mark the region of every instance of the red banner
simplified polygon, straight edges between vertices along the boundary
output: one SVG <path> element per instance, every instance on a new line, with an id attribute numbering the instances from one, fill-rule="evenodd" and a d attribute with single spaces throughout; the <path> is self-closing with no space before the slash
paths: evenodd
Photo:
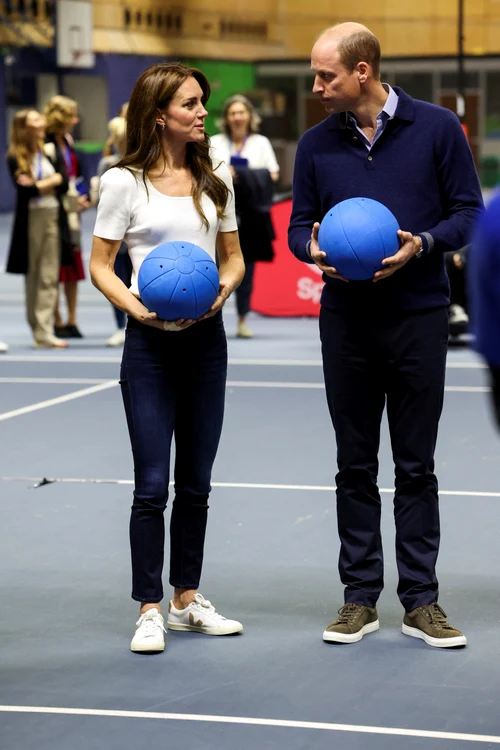
<path id="1" fill-rule="evenodd" d="M 288 200 L 273 205 L 271 212 L 276 238 L 273 244 L 275 256 L 272 263 L 256 263 L 251 306 L 252 310 L 264 315 L 282 317 L 319 316 L 321 292 L 324 284 L 321 277 L 321 272 L 316 266 L 298 261 L 288 248 L 288 239 L 287 235 L 292 205 L 292 201 Z"/>

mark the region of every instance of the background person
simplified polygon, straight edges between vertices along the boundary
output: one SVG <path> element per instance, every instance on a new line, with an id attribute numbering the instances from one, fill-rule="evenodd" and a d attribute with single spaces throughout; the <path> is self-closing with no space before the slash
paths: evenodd
<path id="1" fill-rule="evenodd" d="M 126 121 L 124 116 L 117 116 L 108 123 L 109 134 L 108 143 L 110 153 L 101 159 L 98 166 L 97 183 L 106 171 L 117 164 L 124 157 L 126 150 Z M 126 242 L 122 242 L 114 262 L 114 273 L 127 287 L 131 284 L 132 266 Z M 106 341 L 107 346 L 114 347 L 123 345 L 125 338 L 126 316 L 124 312 L 112 304 L 118 330 Z M 127 105 L 123 105 L 122 110 L 126 111 Z"/>
<path id="2" fill-rule="evenodd" d="M 54 313 L 57 296 L 61 260 L 65 260 L 71 252 L 71 246 L 66 214 L 61 199 L 69 187 L 63 161 L 58 153 L 52 159 L 44 152 L 45 119 L 38 111 L 25 109 L 18 112 L 14 118 L 7 157 L 8 167 L 16 189 L 16 204 L 12 236 L 6 270 L 10 273 L 24 274 L 27 318 L 33 334 L 34 346 L 38 348 L 66 348 L 68 343 L 54 335 Z"/>
<path id="3" fill-rule="evenodd" d="M 253 335 L 246 322 L 250 308 L 255 262 L 260 260 L 267 261 L 272 260 L 273 254 L 272 242 L 274 233 L 269 212 L 272 200 L 272 182 L 279 180 L 279 166 L 272 146 L 268 138 L 258 133 L 261 120 L 252 103 L 244 96 L 238 94 L 230 97 L 225 103 L 219 125 L 222 132 L 210 138 L 214 156 L 229 165 L 234 182 L 240 241 L 245 262 L 245 277 L 236 291 L 236 299 L 238 318 L 237 336 L 250 339 Z"/>
<path id="4" fill-rule="evenodd" d="M 292 216 L 289 231 L 289 247 L 300 260 L 315 262 L 324 273 L 325 284 L 321 298 L 320 331 L 327 400 L 337 440 L 337 510 L 340 541 L 339 572 L 345 588 L 345 606 L 323 635 L 325 641 L 354 642 L 379 627 L 376 604 L 385 580 L 380 529 L 381 503 L 377 482 L 381 418 L 386 404 L 395 469 L 396 556 L 399 576 L 398 595 L 405 610 L 403 632 L 434 646 L 465 646 L 466 636 L 449 624 L 438 602 L 439 591 L 435 568 L 440 540 L 437 478 L 435 474 L 434 454 L 443 402 L 448 335 L 449 288 L 443 256 L 464 246 L 482 208 L 481 191 L 472 156 L 458 119 L 448 110 L 411 98 L 401 89 L 380 82 L 380 46 L 376 37 L 361 24 L 347 23 L 333 27 L 322 34 L 312 49 L 311 66 L 315 76 L 313 90 L 320 98 L 329 117 L 305 133 L 298 145 L 294 176 Z M 398 222 L 401 247 L 369 281 L 347 281 L 328 265 L 318 243 L 319 223 L 331 207 L 344 200 L 361 196 L 379 201 L 392 211 Z"/>
<path id="5" fill-rule="evenodd" d="M 210 87 L 202 72 L 175 62 L 151 66 L 139 77 L 131 96 L 127 117 L 127 148 L 123 161 L 103 174 L 90 268 L 92 281 L 108 299 L 129 315 L 121 372 L 121 383 L 134 460 L 135 488 L 130 527 L 133 579 L 132 598 L 140 603 L 140 616 L 131 645 L 133 651 L 161 651 L 164 647 L 164 624 L 160 603 L 163 597 L 162 574 L 164 551 L 164 513 L 169 491 L 170 449 L 173 435 L 176 443 L 175 490 L 170 529 L 170 584 L 175 588 L 168 610 L 168 628 L 218 635 L 241 632 L 241 623 L 223 618 L 198 591 L 202 567 L 211 473 L 222 429 L 227 365 L 227 347 L 221 312 L 222 305 L 244 276 L 244 265 L 239 245 L 230 174 L 222 162 L 214 168 L 204 127 Z M 202 319 L 164 322 L 141 303 L 136 279 L 143 259 L 159 244 L 180 240 L 197 244 L 219 260 L 220 292 L 213 306 Z M 112 270 L 122 240 L 127 242 L 134 267 L 130 291 Z"/>
<path id="6" fill-rule="evenodd" d="M 47 143 L 54 144 L 55 148 L 63 158 L 69 181 L 69 187 L 63 203 L 67 211 L 73 249 L 70 261 L 62 264 L 60 279 L 64 286 L 68 317 L 65 324 L 60 314 L 58 298 L 55 314 L 56 318 L 55 329 L 56 335 L 65 338 L 83 338 L 77 324 L 77 284 L 85 278 L 81 248 L 81 232 L 80 213 L 90 207 L 89 196 L 82 186 L 80 165 L 74 146 L 72 131 L 79 122 L 77 102 L 65 96 L 57 95 L 50 99 L 45 109 L 47 136 Z"/>
<path id="7" fill-rule="evenodd" d="M 472 331 L 474 335 L 474 347 L 488 364 L 492 394 L 493 411 L 497 425 L 500 429 L 500 192 L 497 192 L 487 207 L 477 226 L 469 253 L 468 278 L 468 289 L 471 302 Z"/>

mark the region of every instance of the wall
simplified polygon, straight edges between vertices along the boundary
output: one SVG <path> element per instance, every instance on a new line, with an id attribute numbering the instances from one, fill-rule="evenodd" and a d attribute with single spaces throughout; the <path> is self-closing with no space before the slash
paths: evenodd
<path id="1" fill-rule="evenodd" d="M 218 132 L 215 122 L 220 115 L 225 101 L 228 97 L 236 93 L 243 93 L 252 90 L 255 86 L 255 65 L 250 63 L 205 60 L 201 59 L 191 58 L 183 61 L 187 64 L 201 69 L 210 82 L 212 91 L 208 106 L 209 115 L 206 121 L 207 132 L 212 135 Z"/>

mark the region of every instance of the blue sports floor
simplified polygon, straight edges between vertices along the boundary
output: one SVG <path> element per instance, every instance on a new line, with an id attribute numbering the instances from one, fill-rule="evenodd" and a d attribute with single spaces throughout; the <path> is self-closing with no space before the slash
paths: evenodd
<path id="1" fill-rule="evenodd" d="M 383 526 L 386 558 L 386 588 L 379 602 L 381 630 L 350 646 L 326 645 L 321 634 L 343 602 L 337 571 L 338 543 L 334 501 L 335 449 L 322 383 L 316 320 L 281 320 L 252 317 L 255 340 L 234 339 L 235 315 L 230 303 L 225 316 L 231 354 L 225 427 L 214 471 L 202 593 L 224 614 L 242 621 L 246 630 L 241 637 L 217 638 L 188 633 L 170 633 L 164 654 L 142 657 L 128 651 L 138 607 L 130 598 L 128 522 L 132 491 L 132 462 L 117 380 L 120 352 L 103 346 L 115 327 L 110 307 L 88 281 L 80 285 L 79 324 L 86 337 L 63 352 L 33 351 L 24 315 L 22 278 L 0 275 L 0 338 L 10 344 L 9 354 L 0 355 L 0 750 L 122 750 L 157 747 L 203 750 L 305 749 L 441 750 L 500 746 L 500 544 L 500 441 L 489 416 L 484 367 L 466 347 L 450 349 L 446 399 L 436 459 L 441 489 L 442 545 L 438 568 L 442 604 L 451 622 L 465 631 L 470 644 L 463 650 L 437 650 L 401 634 L 402 610 L 397 598 L 391 502 L 392 466 L 387 430 L 382 439 L 380 481 L 384 503 Z M 4 258 L 10 217 L 0 216 L 0 258 Z M 86 217 L 85 250 L 89 252 L 92 215 Z"/>

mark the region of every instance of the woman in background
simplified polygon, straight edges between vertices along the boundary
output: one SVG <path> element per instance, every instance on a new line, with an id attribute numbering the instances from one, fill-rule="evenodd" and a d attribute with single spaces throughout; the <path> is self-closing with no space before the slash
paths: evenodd
<path id="1" fill-rule="evenodd" d="M 38 111 L 25 109 L 17 113 L 14 119 L 7 157 L 8 167 L 17 191 L 14 225 L 6 271 L 12 273 L 24 274 L 26 278 L 25 286 L 27 318 L 33 334 L 35 347 L 54 348 L 65 348 L 68 344 L 54 335 L 54 313 L 57 297 L 61 260 L 66 260 L 72 251 L 66 214 L 60 197 L 68 190 L 68 182 L 62 158 L 57 153 L 53 159 L 44 152 L 45 120 Z"/>
<path id="2" fill-rule="evenodd" d="M 59 302 L 56 303 L 55 318 L 55 334 L 63 338 L 83 338 L 77 324 L 76 314 L 77 302 L 77 283 L 85 278 L 81 249 L 81 236 L 80 213 L 90 206 L 88 196 L 79 192 L 78 186 L 81 175 L 80 168 L 71 133 L 79 121 L 77 102 L 67 97 L 58 95 L 50 99 L 45 109 L 47 140 L 63 158 L 69 182 L 69 189 L 64 201 L 70 227 L 73 250 L 71 260 L 61 266 L 60 280 L 64 285 L 68 317 L 64 325 L 59 308 Z"/>
<path id="3" fill-rule="evenodd" d="M 109 154 L 103 156 L 98 165 L 97 184 L 105 172 L 116 165 L 126 153 L 126 122 L 124 114 L 111 119 L 108 125 L 109 135 L 106 145 Z M 129 256 L 127 243 L 122 242 L 114 263 L 114 273 L 126 286 L 130 287 L 132 271 L 132 264 Z M 106 346 L 115 347 L 123 345 L 125 340 L 126 314 L 119 308 L 112 305 L 118 330 L 106 341 Z M 126 111 L 128 104 L 122 106 L 121 111 Z"/>
<path id="4" fill-rule="evenodd" d="M 237 336 L 250 339 L 253 335 L 246 322 L 250 306 L 255 262 L 261 260 L 271 261 L 273 256 L 272 243 L 274 234 L 269 213 L 270 204 L 272 199 L 272 182 L 277 182 L 279 178 L 279 166 L 272 146 L 268 138 L 258 133 L 261 120 L 252 103 L 244 96 L 238 94 L 230 97 L 225 103 L 219 127 L 223 132 L 210 138 L 214 157 L 222 160 L 229 166 L 234 182 L 240 241 L 246 268 L 244 279 L 236 292 L 238 319 Z"/>

